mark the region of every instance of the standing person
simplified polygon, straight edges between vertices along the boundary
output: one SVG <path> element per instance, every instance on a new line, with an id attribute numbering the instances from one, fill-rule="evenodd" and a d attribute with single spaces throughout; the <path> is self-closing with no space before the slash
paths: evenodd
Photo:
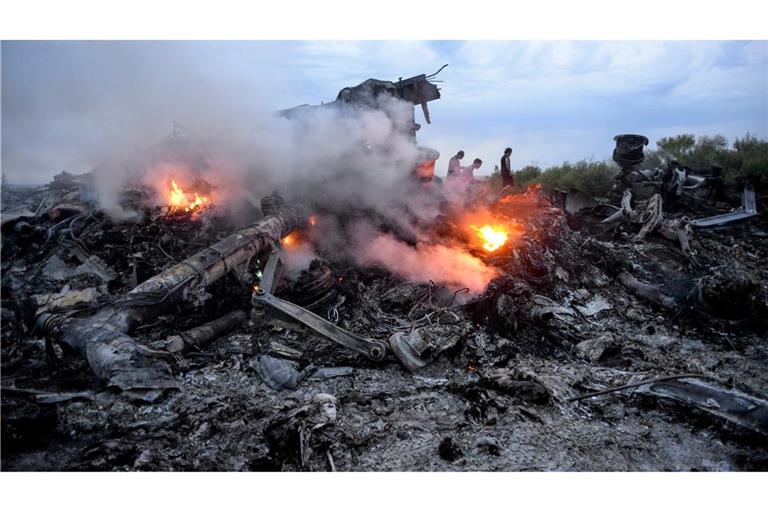
<path id="1" fill-rule="evenodd" d="M 502 180 L 502 187 L 514 186 L 514 178 L 511 170 L 510 159 L 512 152 L 512 148 L 508 147 L 504 150 L 504 154 L 501 158 L 501 170 L 500 172 Z"/>
<path id="2" fill-rule="evenodd" d="M 448 167 L 447 176 L 448 179 L 456 178 L 460 176 L 462 170 L 460 161 L 464 156 L 464 151 L 460 149 L 457 154 L 450 159 Z"/>
<path id="3" fill-rule="evenodd" d="M 479 169 L 482 164 L 482 160 L 478 158 L 474 159 L 474 160 L 472 165 L 461 168 L 461 177 L 469 183 L 473 183 L 475 181 L 474 176 L 474 170 Z"/>

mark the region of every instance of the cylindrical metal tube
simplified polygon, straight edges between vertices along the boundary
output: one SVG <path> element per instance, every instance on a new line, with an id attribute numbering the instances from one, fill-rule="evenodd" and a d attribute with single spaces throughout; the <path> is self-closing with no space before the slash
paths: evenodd
<path id="1" fill-rule="evenodd" d="M 193 348 L 199 349 L 208 345 L 216 339 L 231 331 L 242 324 L 248 319 L 248 315 L 245 311 L 239 310 L 235 310 L 221 317 L 196 327 L 190 329 L 176 336 L 169 337 L 169 342 L 166 346 L 166 350 L 170 352 L 184 352 Z"/>
<path id="2" fill-rule="evenodd" d="M 36 323 L 50 336 L 86 357 L 97 375 L 123 388 L 152 387 L 158 379 L 146 371 L 134 372 L 134 359 L 147 353 L 147 349 L 134 341 L 127 334 L 140 324 L 157 317 L 171 306 L 185 299 L 190 288 L 205 288 L 232 270 L 259 254 L 267 251 L 293 230 L 303 227 L 308 221 L 309 213 L 301 208 L 288 207 L 271 208 L 266 217 L 186 259 L 134 288 L 122 299 L 89 317 L 73 319 L 56 315 L 41 315 Z"/>
<path id="3" fill-rule="evenodd" d="M 277 215 L 269 216 L 198 252 L 180 263 L 149 279 L 132 290 L 126 298 L 140 294 L 170 294 L 184 299 L 186 290 L 201 285 L 205 287 L 219 279 L 237 266 L 247 261 L 257 254 L 264 252 L 292 231 L 307 225 L 309 214 L 304 209 L 284 207 Z"/>

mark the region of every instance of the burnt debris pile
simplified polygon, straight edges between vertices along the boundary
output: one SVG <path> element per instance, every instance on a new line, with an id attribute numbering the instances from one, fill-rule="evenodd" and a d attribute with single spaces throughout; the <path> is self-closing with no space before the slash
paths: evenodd
<path id="1" fill-rule="evenodd" d="M 393 271 L 391 267 L 336 257 L 316 245 L 311 260 L 296 268 L 289 263 L 326 220 L 321 208 L 287 204 L 277 195 L 265 197 L 252 225 L 236 226 L 212 207 L 182 211 L 144 207 L 139 220 L 115 221 L 81 195 L 87 176 L 61 175 L 46 187 L 4 190 L 2 275 L 3 465 L 10 469 L 180 469 L 273 470 L 442 469 L 764 469 L 768 416 L 765 331 L 768 228 L 756 205 L 755 187 L 745 186 L 743 205 L 732 207 L 705 194 L 689 198 L 688 179 L 673 168 L 671 179 L 664 169 L 652 195 L 635 195 L 636 182 L 624 189 L 620 202 L 599 201 L 575 191 L 548 194 L 535 186 L 520 194 L 480 192 L 460 209 L 445 203 L 427 232 L 446 246 L 462 245 L 488 274 L 482 290 Z M 690 220 L 690 203 L 716 221 Z M 435 251 L 432 264 L 439 267 L 443 256 Z M 433 250 L 411 240 L 417 251 Z"/>
<path id="2" fill-rule="evenodd" d="M 415 104 L 430 123 L 428 103 L 441 97 L 431 74 L 392 82 L 372 80 L 342 90 L 334 102 L 279 112 L 311 140 L 319 138 L 312 124 L 333 119 L 354 131 L 375 121 L 391 127 L 375 146 L 365 137 L 319 158 L 316 174 L 275 183 L 280 192 L 247 201 L 205 181 L 217 173 L 176 134 L 152 151 L 177 153 L 172 166 L 143 163 L 154 169 L 99 197 L 98 174 L 61 174 L 42 187 L 2 187 L 2 463 L 4 469 L 120 470 L 723 470 L 768 468 L 768 346 L 766 342 L 768 229 L 758 181 L 746 180 L 729 190 L 716 168 L 692 169 L 672 160 L 656 170 L 639 170 L 648 138 L 631 134 L 617 135 L 614 159 L 620 168 L 609 198 L 594 198 L 575 190 L 495 188 L 466 169 L 443 182 L 433 174 L 438 152 L 416 146 Z M 368 166 L 399 172 L 375 174 Z"/>

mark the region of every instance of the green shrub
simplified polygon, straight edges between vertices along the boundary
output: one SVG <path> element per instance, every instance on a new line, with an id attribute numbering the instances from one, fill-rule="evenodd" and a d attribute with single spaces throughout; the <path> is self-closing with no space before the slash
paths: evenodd
<path id="1" fill-rule="evenodd" d="M 558 189 L 565 190 L 576 189 L 594 197 L 605 197 L 613 184 L 613 179 L 618 170 L 614 163 L 605 161 L 593 162 L 583 160 L 575 163 L 565 162 L 561 165 L 547 168 L 539 177 L 537 181 L 548 190 Z"/>
<path id="2" fill-rule="evenodd" d="M 494 170 L 490 176 L 488 181 L 489 183 L 489 187 L 492 192 L 497 192 L 501 190 L 502 186 L 502 181 L 500 173 L 499 165 L 494 166 Z"/>
<path id="3" fill-rule="evenodd" d="M 541 169 L 537 166 L 532 165 L 528 165 L 518 171 L 514 172 L 515 187 L 511 189 L 514 192 L 524 192 L 528 186 L 531 184 L 540 182 Z M 501 190 L 502 186 L 502 181 L 499 166 L 495 166 L 494 170 L 489 178 L 489 186 L 491 191 L 497 192 Z"/>
<path id="4" fill-rule="evenodd" d="M 733 150 L 729 152 L 723 163 L 724 173 L 727 179 L 733 180 L 739 177 L 750 175 L 759 175 L 764 183 L 768 183 L 768 140 L 760 139 L 748 134 L 742 139 L 736 139 L 733 145 Z"/>
<path id="5" fill-rule="evenodd" d="M 675 158 L 682 164 L 693 168 L 710 167 L 716 165 L 722 167 L 725 180 L 729 183 L 743 176 L 754 175 L 761 177 L 763 183 L 768 184 L 768 140 L 755 137 L 748 133 L 744 138 L 737 138 L 730 148 L 726 138 L 721 135 L 696 137 L 691 134 L 683 134 L 672 137 L 663 137 L 657 141 L 658 150 L 645 150 L 646 157 L 640 168 L 651 169 L 663 166 L 668 158 Z M 530 165 L 524 167 L 515 173 L 516 188 L 521 191 L 533 183 L 539 183 L 548 190 L 558 189 L 565 190 L 576 189 L 594 197 L 605 197 L 613 185 L 613 180 L 619 168 L 613 161 L 592 161 L 582 160 L 575 163 L 565 162 L 561 165 L 549 167 L 543 171 L 538 166 Z M 492 190 L 501 190 L 501 177 L 497 166 L 490 178 Z"/>
<path id="6" fill-rule="evenodd" d="M 532 165 L 527 165 L 514 174 L 515 184 L 523 188 L 527 188 L 528 185 L 539 182 L 542 171 L 538 166 Z"/>
<path id="7" fill-rule="evenodd" d="M 737 138 L 730 148 L 727 139 L 721 135 L 696 137 L 691 134 L 683 134 L 672 137 L 665 137 L 658 140 L 656 150 L 646 151 L 646 158 L 641 168 L 650 169 L 662 166 L 667 158 L 675 158 L 683 165 L 695 168 L 718 166 L 723 167 L 723 175 L 726 181 L 731 182 L 740 177 L 751 175 L 761 176 L 763 181 L 768 182 L 768 140 L 756 138 L 748 133 L 744 138 Z"/>

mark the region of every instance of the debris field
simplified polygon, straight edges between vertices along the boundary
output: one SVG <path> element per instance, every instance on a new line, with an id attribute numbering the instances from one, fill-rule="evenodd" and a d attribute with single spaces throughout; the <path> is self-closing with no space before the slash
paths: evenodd
<path id="1" fill-rule="evenodd" d="M 654 233 L 641 239 L 631 221 L 607 228 L 590 220 L 599 207 L 571 213 L 537 188 L 493 203 L 498 215 L 523 219 L 527 229 L 514 244 L 482 257 L 499 272 L 484 292 L 467 300 L 441 283 L 413 283 L 380 269 L 318 259 L 297 277 L 274 283 L 275 296 L 304 304 L 320 318 L 366 340 L 379 340 L 408 352 L 397 357 L 391 348 L 379 362 L 293 319 L 264 314 L 264 305 L 252 300 L 256 293 L 231 272 L 205 289 L 210 299 L 177 303 L 133 329 L 134 342 L 149 350 L 140 358 L 152 361 L 136 376 L 120 371 L 112 382 L 93 372 L 94 358 L 55 344 L 36 321 L 44 314 L 90 319 L 95 312 L 117 307 L 124 293 L 233 232 L 214 210 L 176 217 L 150 211 L 140 223 L 117 223 L 78 202 L 76 186 L 8 192 L 4 205 L 16 201 L 14 216 L 3 214 L 2 390 L 3 468 L 21 470 L 680 470 L 765 469 L 766 406 L 765 265 L 768 229 L 762 217 L 720 230 L 698 230 L 690 241 L 691 257 L 681 251 L 678 243 Z M 633 384 L 630 388 L 576 400 L 580 396 Z M 194 329 L 217 318 L 221 321 L 201 334 Z M 450 229 L 449 218 L 438 229 Z"/>
<path id="2" fill-rule="evenodd" d="M 37 187 L 3 186 L 2 237 L 2 466 L 4 470 L 205 471 L 727 471 L 768 469 L 768 314 L 768 228 L 759 183 L 748 181 L 726 190 L 716 189 L 717 176 L 671 163 L 655 172 L 636 171 L 647 138 L 620 134 L 613 157 L 621 169 L 610 199 L 591 198 L 577 191 L 496 189 L 476 182 L 457 199 L 446 192 L 453 185 L 419 175 L 404 180 L 403 204 L 429 205 L 430 216 L 412 215 L 419 235 L 368 207 L 352 208 L 283 192 L 264 196 L 247 214 L 248 222 L 235 221 L 226 202 L 211 194 L 202 172 L 195 183 L 168 178 L 166 198 L 158 202 L 141 185 L 122 190 L 122 206 L 137 213 L 130 219 L 116 219 L 92 200 L 91 175 L 58 174 L 50 184 Z M 335 232 L 345 245 L 363 220 L 380 230 L 365 258 L 353 258 L 328 241 Z M 423 79 L 364 83 L 423 106 L 440 95 L 418 96 Z M 346 88 L 337 101 L 354 101 L 361 89 Z M 394 262 L 384 256 L 393 244 L 399 248 Z"/>

